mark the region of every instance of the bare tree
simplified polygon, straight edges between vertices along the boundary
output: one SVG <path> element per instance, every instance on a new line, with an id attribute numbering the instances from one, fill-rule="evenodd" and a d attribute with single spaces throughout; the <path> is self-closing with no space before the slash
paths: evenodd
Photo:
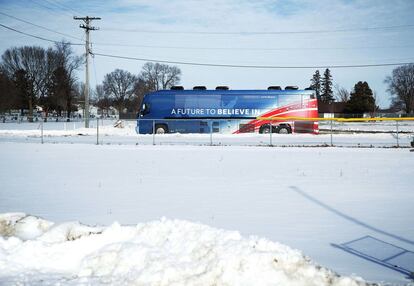
<path id="1" fill-rule="evenodd" d="M 350 95 L 349 91 L 346 88 L 339 86 L 337 83 L 334 88 L 335 88 L 335 97 L 338 102 L 346 102 L 350 99 Z"/>
<path id="2" fill-rule="evenodd" d="M 372 115 L 375 117 L 376 117 L 377 113 L 378 112 L 380 108 L 379 105 L 381 104 L 381 100 L 378 95 L 376 91 L 374 89 L 373 93 L 374 103 L 374 110 Z"/>
<path id="3" fill-rule="evenodd" d="M 80 107 L 83 111 L 83 115 L 79 114 L 79 116 L 84 116 L 85 112 L 84 113 L 85 105 L 85 90 L 86 86 L 84 82 L 76 82 L 76 83 L 74 86 L 74 90 L 75 98 L 74 96 L 75 101 L 74 111 L 79 111 L 78 107 Z"/>
<path id="4" fill-rule="evenodd" d="M 62 108 L 67 111 L 67 117 L 69 121 L 71 112 L 74 108 L 73 106 L 76 94 L 75 90 L 77 77 L 76 79 L 75 71 L 78 70 L 83 62 L 83 57 L 75 55 L 69 43 L 64 42 L 56 43 L 56 51 L 54 55 L 55 56 L 53 68 L 54 68 L 50 85 L 50 96 L 54 97 L 54 100 L 59 113 Z"/>
<path id="5" fill-rule="evenodd" d="M 47 97 L 42 97 L 39 101 L 43 109 L 46 113 L 46 117 L 45 120 L 47 120 L 47 115 L 50 110 L 55 110 L 58 116 L 61 116 L 62 110 L 68 110 L 68 118 L 70 118 L 70 112 L 72 109 L 72 88 L 70 83 L 70 79 L 63 66 L 59 66 L 54 70 L 50 81 L 48 85 L 48 93 Z M 69 106 L 69 110 L 67 107 L 67 98 L 69 98 Z"/>
<path id="6" fill-rule="evenodd" d="M 0 113 L 8 111 L 12 109 L 20 109 L 23 104 L 18 96 L 17 90 L 15 85 L 12 79 L 11 79 L 7 76 L 0 69 Z"/>
<path id="7" fill-rule="evenodd" d="M 124 110 L 127 102 L 131 97 L 134 93 L 136 81 L 137 81 L 137 77 L 129 72 L 124 70 L 117 69 L 110 73 L 105 75 L 103 83 L 103 87 L 106 95 L 114 99 L 113 100 L 114 106 L 118 111 L 121 114 Z"/>
<path id="8" fill-rule="evenodd" d="M 161 64 L 157 63 L 148 62 L 144 64 L 144 65 L 140 74 L 140 78 L 141 78 L 147 83 L 149 90 L 153 91 L 158 90 L 165 89 L 169 89 L 170 87 L 179 83 L 181 74 L 181 70 L 175 66 L 170 66 L 165 64 Z"/>
<path id="9" fill-rule="evenodd" d="M 111 107 L 111 100 L 110 98 L 105 92 L 103 85 L 97 85 L 95 89 L 96 103 L 97 107 L 101 109 L 101 115 L 104 116 L 104 115 L 108 116 L 110 107 Z"/>
<path id="10" fill-rule="evenodd" d="M 134 97 L 132 101 L 132 106 L 134 107 L 134 111 L 138 113 L 140 111 L 142 102 L 145 95 L 146 94 L 152 91 L 151 89 L 145 80 L 139 77 L 135 85 Z"/>
<path id="11" fill-rule="evenodd" d="M 24 71 L 25 82 L 26 80 L 28 87 L 27 94 L 27 98 L 29 113 L 29 120 L 33 121 L 33 109 L 36 99 L 46 96 L 47 93 L 48 83 L 52 74 L 52 63 L 54 58 L 52 49 L 45 50 L 44 48 L 33 46 L 25 46 L 18 48 L 13 48 L 6 50 L 2 56 L 2 69 L 9 78 L 14 78 L 16 81 L 16 75 L 22 76 Z"/>
<path id="12" fill-rule="evenodd" d="M 401 106 L 406 113 L 410 113 L 414 111 L 414 64 L 407 64 L 409 65 L 400 66 L 394 69 L 391 76 L 386 77 L 385 81 L 388 85 L 388 90 L 392 97 L 392 106 Z"/>

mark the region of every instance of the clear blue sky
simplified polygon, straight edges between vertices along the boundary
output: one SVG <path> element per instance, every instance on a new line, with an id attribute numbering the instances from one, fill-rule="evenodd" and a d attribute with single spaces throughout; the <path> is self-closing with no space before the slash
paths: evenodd
<path id="1" fill-rule="evenodd" d="M 98 16 L 103 19 L 92 23 L 101 30 L 90 33 L 94 52 L 163 60 L 224 64 L 298 66 L 367 64 L 401 62 L 414 62 L 414 0 L 383 1 L 379 0 L 328 0 L 310 1 L 302 0 L 280 1 L 262 0 L 253 1 L 235 0 L 214 0 L 210 1 L 188 0 L 130 0 L 108 1 L 36 0 L 0 1 L 0 11 L 73 37 L 66 37 L 22 22 L 0 14 L 0 23 L 28 33 L 58 41 L 64 39 L 78 43 L 84 39 L 84 31 L 79 28 L 80 21 L 73 20 L 73 16 Z M 279 70 L 267 69 L 242 69 L 178 65 L 183 72 L 182 83 L 187 89 L 197 84 L 213 88 L 217 85 L 227 85 L 234 89 L 258 89 L 273 85 L 296 85 L 307 88 L 314 69 Z M 393 66 L 370 68 L 332 69 L 334 83 L 350 90 L 358 80 L 367 81 L 377 93 L 381 107 L 388 107 L 389 99 L 383 79 L 392 73 Z M 105 74 L 119 68 L 138 74 L 144 62 L 96 57 L 91 62 L 90 76 L 92 87 L 101 82 Z M 0 53 L 13 46 L 38 45 L 46 47 L 53 44 L 16 33 L 0 27 Z M 80 46 L 74 48 L 77 53 L 84 53 L 84 48 Z M 84 80 L 83 70 L 79 72 L 79 79 Z M 265 35 L 250 32 L 270 32 Z M 316 33 L 302 33 L 310 31 L 320 31 Z M 276 33 L 272 32 L 295 32 L 291 33 Z"/>

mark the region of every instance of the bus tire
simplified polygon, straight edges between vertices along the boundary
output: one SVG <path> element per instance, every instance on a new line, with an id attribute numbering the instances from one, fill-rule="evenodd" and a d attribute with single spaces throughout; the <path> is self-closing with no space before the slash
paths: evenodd
<path id="1" fill-rule="evenodd" d="M 277 133 L 282 134 L 288 134 L 292 133 L 292 131 L 290 127 L 288 126 L 286 126 L 282 125 L 284 126 L 279 126 L 277 129 Z"/>
<path id="2" fill-rule="evenodd" d="M 157 124 L 159 125 L 155 125 L 155 133 L 158 134 L 164 134 L 168 133 L 168 129 L 166 125 L 164 124 Z"/>
<path id="3" fill-rule="evenodd" d="M 259 130 L 259 133 L 262 134 L 266 134 L 270 133 L 270 126 L 268 125 L 262 125 Z"/>

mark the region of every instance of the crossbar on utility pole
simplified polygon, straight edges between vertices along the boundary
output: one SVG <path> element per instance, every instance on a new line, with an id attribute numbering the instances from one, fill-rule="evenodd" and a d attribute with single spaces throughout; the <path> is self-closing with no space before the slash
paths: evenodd
<path id="1" fill-rule="evenodd" d="M 90 22 L 93 20 L 101 20 L 101 18 L 99 17 L 88 17 L 90 16 L 82 17 L 76 17 L 76 16 L 72 18 L 75 20 L 80 20 L 84 21 L 85 24 L 81 24 L 80 27 L 84 29 L 86 34 L 85 49 L 86 50 L 85 57 L 86 68 L 85 69 L 85 89 L 84 93 L 85 97 L 85 128 L 89 128 L 89 78 L 88 61 L 90 52 L 89 35 L 89 31 L 92 30 L 98 30 L 99 28 L 94 27 L 90 26 Z"/>

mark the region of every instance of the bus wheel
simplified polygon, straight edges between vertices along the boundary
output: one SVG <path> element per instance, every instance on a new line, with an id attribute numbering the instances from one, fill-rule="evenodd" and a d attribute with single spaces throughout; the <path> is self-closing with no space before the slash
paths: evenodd
<path id="1" fill-rule="evenodd" d="M 270 133 L 270 126 L 268 125 L 262 125 L 259 130 L 259 133 L 263 134 L 267 134 Z"/>
<path id="2" fill-rule="evenodd" d="M 164 125 L 156 125 L 155 129 L 155 133 L 158 134 L 164 134 L 168 132 L 167 127 Z"/>
<path id="3" fill-rule="evenodd" d="M 281 134 L 290 134 L 292 132 L 290 128 L 286 126 L 282 126 L 278 128 L 278 133 Z"/>

